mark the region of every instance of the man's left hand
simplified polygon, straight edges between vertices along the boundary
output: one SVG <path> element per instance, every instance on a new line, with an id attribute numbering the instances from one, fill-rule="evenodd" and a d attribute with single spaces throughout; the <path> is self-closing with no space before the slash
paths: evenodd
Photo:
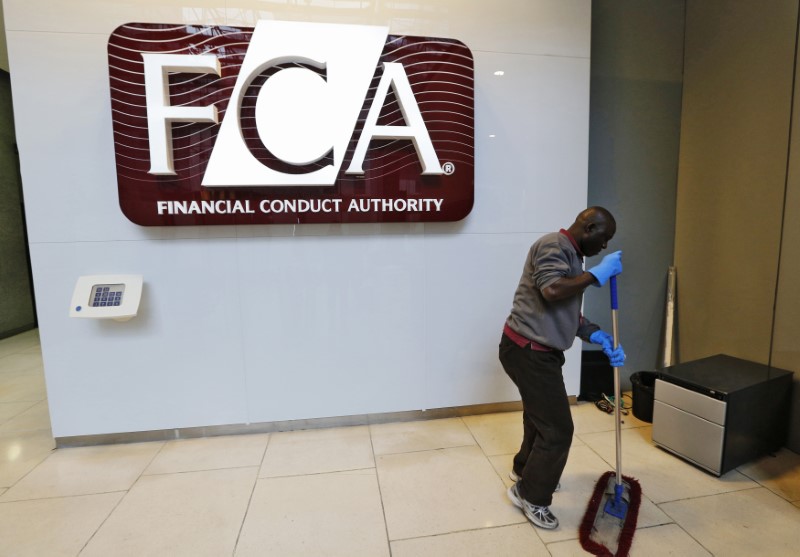
<path id="1" fill-rule="evenodd" d="M 624 365 L 625 355 L 624 351 L 621 345 L 614 349 L 613 344 L 613 337 L 605 331 L 600 330 L 593 332 L 589 339 L 591 343 L 601 345 L 603 351 L 609 359 L 612 366 L 615 367 L 621 367 Z"/>
<path id="2" fill-rule="evenodd" d="M 603 350 L 608 357 L 612 366 L 618 368 L 623 366 L 626 357 L 623 349 L 620 344 L 616 349 L 607 350 Z"/>

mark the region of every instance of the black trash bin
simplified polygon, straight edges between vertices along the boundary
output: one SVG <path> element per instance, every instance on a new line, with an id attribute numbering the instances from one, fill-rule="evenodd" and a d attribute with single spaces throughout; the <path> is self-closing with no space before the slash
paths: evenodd
<path id="1" fill-rule="evenodd" d="M 640 420 L 650 423 L 652 423 L 653 414 L 654 396 L 655 381 L 658 373 L 649 371 L 639 371 L 632 374 L 630 378 L 632 385 L 632 405 L 633 415 Z"/>

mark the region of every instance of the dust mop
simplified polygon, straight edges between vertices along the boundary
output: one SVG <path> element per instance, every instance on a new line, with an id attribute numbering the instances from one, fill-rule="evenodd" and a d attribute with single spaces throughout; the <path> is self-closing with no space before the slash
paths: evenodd
<path id="1" fill-rule="evenodd" d="M 616 444 L 616 472 L 610 471 L 603 474 L 597 483 L 579 529 L 579 536 L 582 547 L 593 555 L 621 557 L 627 556 L 633 540 L 641 498 L 641 488 L 637 480 L 621 474 L 621 446 L 620 385 L 619 368 L 614 367 L 614 409 Z M 612 321 L 614 348 L 618 348 L 618 302 L 616 277 L 610 278 Z"/>

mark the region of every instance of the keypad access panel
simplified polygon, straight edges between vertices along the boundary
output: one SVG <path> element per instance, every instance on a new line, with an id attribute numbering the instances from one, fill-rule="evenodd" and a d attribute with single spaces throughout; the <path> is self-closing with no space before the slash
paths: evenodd
<path id="1" fill-rule="evenodd" d="M 122 298 L 125 288 L 125 284 L 97 284 L 92 287 L 89 304 L 92 307 L 109 307 L 120 306 L 122 302 Z"/>

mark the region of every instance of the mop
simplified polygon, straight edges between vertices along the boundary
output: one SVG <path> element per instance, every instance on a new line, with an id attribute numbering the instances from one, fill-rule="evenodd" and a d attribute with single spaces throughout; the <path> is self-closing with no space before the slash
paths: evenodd
<path id="1" fill-rule="evenodd" d="M 610 471 L 603 474 L 597 483 L 579 529 L 579 536 L 582 547 L 593 555 L 623 557 L 628 555 L 635 531 L 641 498 L 641 488 L 637 480 L 621 474 L 621 430 L 620 403 L 615 403 L 614 408 L 616 443 L 616 472 Z M 614 348 L 618 348 L 618 305 L 616 277 L 610 278 L 612 320 Z M 621 401 L 620 388 L 619 369 L 614 366 L 614 401 Z"/>

